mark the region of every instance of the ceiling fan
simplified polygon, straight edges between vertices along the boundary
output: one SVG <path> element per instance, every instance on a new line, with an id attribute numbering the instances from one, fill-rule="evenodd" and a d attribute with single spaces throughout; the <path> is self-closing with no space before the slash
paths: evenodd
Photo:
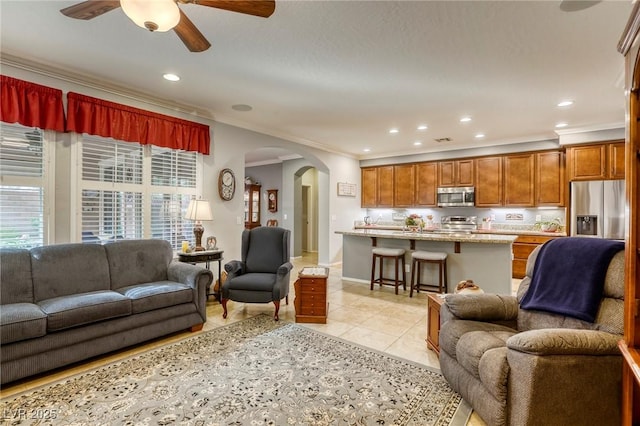
<path id="1" fill-rule="evenodd" d="M 267 18 L 272 15 L 275 9 L 275 0 L 249 0 L 245 1 L 239 0 L 87 0 L 60 10 L 63 15 L 78 19 L 89 20 L 115 9 L 121 7 L 127 16 L 138 25 L 151 31 L 166 31 L 173 29 L 182 41 L 191 52 L 201 52 L 207 50 L 211 45 L 193 23 L 179 8 L 177 4 L 192 4 L 216 8 L 246 14 Z"/>

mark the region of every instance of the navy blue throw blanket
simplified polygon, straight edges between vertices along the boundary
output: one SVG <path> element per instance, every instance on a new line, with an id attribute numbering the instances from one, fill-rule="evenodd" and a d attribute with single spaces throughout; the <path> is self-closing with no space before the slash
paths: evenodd
<path id="1" fill-rule="evenodd" d="M 619 241 L 580 237 L 568 237 L 550 240 L 541 247 L 535 263 L 531 284 L 521 303 L 522 309 L 533 309 L 566 315 L 587 321 L 594 322 L 602 298 L 606 273 L 611 260 L 616 253 L 624 249 L 624 243 Z"/>

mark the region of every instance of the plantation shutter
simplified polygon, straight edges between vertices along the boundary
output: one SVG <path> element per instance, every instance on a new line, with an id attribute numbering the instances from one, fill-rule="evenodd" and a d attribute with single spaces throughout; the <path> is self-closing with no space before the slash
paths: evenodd
<path id="1" fill-rule="evenodd" d="M 81 203 L 82 241 L 88 243 L 97 243 L 121 239 L 142 239 L 144 234 L 143 217 L 144 190 L 143 179 L 143 145 L 84 135 L 81 146 Z"/>
<path id="2" fill-rule="evenodd" d="M 43 132 L 38 129 L 29 128 L 21 125 L 1 123 L 0 128 L 0 247 L 29 248 L 43 245 L 45 241 L 44 235 L 45 223 L 44 217 L 45 199 L 44 187 L 45 179 L 45 170 L 43 136 Z"/>
<path id="3" fill-rule="evenodd" d="M 196 241 L 193 232 L 193 221 L 185 220 L 184 217 L 190 200 L 196 196 L 196 185 L 197 153 L 151 146 L 151 183 L 152 187 L 151 200 L 151 229 L 152 237 L 167 240 L 177 250 L 180 246 L 182 241 L 187 240 L 192 244 Z"/>

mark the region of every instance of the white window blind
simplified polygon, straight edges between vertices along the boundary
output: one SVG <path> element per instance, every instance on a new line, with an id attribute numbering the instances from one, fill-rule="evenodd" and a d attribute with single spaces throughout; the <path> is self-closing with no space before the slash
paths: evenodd
<path id="1" fill-rule="evenodd" d="M 99 243 L 116 239 L 157 238 L 169 241 L 174 248 L 179 248 L 183 239 L 194 243 L 193 223 L 183 219 L 189 202 L 197 193 L 198 153 L 179 151 L 149 145 L 145 146 L 135 143 L 116 141 L 112 139 L 84 135 L 81 142 L 80 201 L 82 210 L 81 221 L 82 241 L 89 243 Z"/>
<path id="2" fill-rule="evenodd" d="M 181 151 L 151 146 L 151 182 L 152 186 L 151 203 L 151 229 L 152 237 L 164 239 L 170 242 L 175 249 L 179 248 L 183 239 L 195 243 L 193 232 L 193 222 L 184 218 L 190 199 L 196 196 L 197 153 Z"/>
<path id="3" fill-rule="evenodd" d="M 143 238 L 144 233 L 143 220 L 143 145 L 117 141 L 111 139 L 89 136 L 84 136 L 82 142 L 81 172 L 82 242 L 97 243 L 119 239 L 132 239 Z"/>
<path id="4" fill-rule="evenodd" d="M 46 177 L 45 168 L 45 157 L 42 131 L 15 124 L 0 123 L 0 247 L 29 248 L 45 244 L 45 181 Z"/>

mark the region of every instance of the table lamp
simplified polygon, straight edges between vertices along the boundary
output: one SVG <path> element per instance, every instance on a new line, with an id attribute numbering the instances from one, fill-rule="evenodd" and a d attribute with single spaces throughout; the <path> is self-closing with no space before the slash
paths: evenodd
<path id="1" fill-rule="evenodd" d="M 191 199 L 185 216 L 185 219 L 196 221 L 193 230 L 195 237 L 195 251 L 203 251 L 206 249 L 201 245 L 204 229 L 200 221 L 207 220 L 212 220 L 212 215 L 210 206 L 207 200 L 198 199 L 200 200 Z"/>

